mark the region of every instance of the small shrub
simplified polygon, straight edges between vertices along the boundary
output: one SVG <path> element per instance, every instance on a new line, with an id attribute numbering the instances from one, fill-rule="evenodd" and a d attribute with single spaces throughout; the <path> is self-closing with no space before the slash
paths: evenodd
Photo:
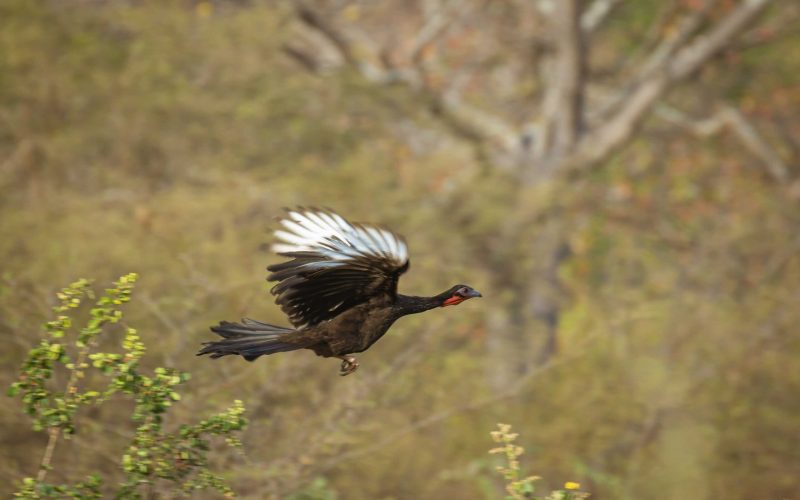
<path id="1" fill-rule="evenodd" d="M 493 440 L 501 446 L 490 449 L 489 454 L 501 454 L 505 457 L 506 465 L 495 468 L 506 480 L 505 488 L 507 493 L 506 500 L 524 500 L 528 499 L 543 500 L 578 500 L 588 498 L 590 494 L 579 491 L 580 484 L 571 481 L 566 482 L 563 489 L 553 491 L 545 497 L 535 496 L 535 483 L 541 478 L 537 476 L 529 476 L 522 478 L 520 467 L 519 457 L 524 453 L 524 448 L 513 443 L 519 435 L 511 432 L 511 426 L 506 424 L 498 424 L 498 430 L 490 433 Z"/>
<path id="2" fill-rule="evenodd" d="M 135 329 L 125 327 L 120 352 L 95 352 L 97 338 L 111 325 L 119 322 L 123 316 L 120 307 L 129 301 L 137 276 L 130 273 L 122 277 L 95 302 L 86 325 L 73 334 L 75 310 L 87 299 L 93 300 L 95 296 L 89 281 L 81 278 L 58 293 L 59 305 L 53 308 L 57 317 L 45 325 L 46 334 L 28 354 L 17 381 L 10 386 L 8 395 L 20 397 L 36 431 L 47 431 L 49 437 L 37 476 L 24 478 L 15 496 L 21 498 L 102 498 L 112 491 L 117 498 L 139 498 L 154 491 L 169 490 L 169 495 L 186 494 L 199 489 L 212 488 L 228 496 L 234 495 L 223 479 L 208 470 L 209 437 L 222 436 L 230 446 L 241 446 L 235 434 L 246 426 L 243 403 L 237 401 L 225 411 L 197 423 L 181 425 L 172 433 L 163 428 L 163 416 L 180 397 L 176 387 L 190 378 L 188 374 L 169 368 L 157 367 L 148 375 L 138 365 L 146 350 Z M 67 439 L 75 432 L 77 411 L 83 406 L 103 404 L 118 393 L 133 399 L 135 404 L 131 418 L 136 426 L 135 435 L 121 455 L 119 463 L 125 478 L 119 486 L 105 485 L 102 478 L 95 474 L 72 485 L 48 485 L 46 479 L 59 438 Z M 91 390 L 82 387 L 89 370 L 102 372 L 107 385 Z M 53 374 L 60 364 L 68 374 L 64 388 L 54 387 Z"/>

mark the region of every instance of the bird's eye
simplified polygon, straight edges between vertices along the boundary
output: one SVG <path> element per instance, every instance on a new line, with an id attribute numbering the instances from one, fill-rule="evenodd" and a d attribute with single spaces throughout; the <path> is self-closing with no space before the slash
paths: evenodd
<path id="1" fill-rule="evenodd" d="M 466 287 L 462 287 L 456 292 L 460 295 L 466 295 L 469 293 L 469 289 Z"/>

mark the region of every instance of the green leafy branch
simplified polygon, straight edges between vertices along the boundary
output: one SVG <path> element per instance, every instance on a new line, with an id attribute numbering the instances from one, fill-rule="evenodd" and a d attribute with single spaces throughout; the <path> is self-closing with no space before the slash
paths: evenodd
<path id="1" fill-rule="evenodd" d="M 53 485 L 45 482 L 59 437 L 69 438 L 75 431 L 75 416 L 80 406 L 101 404 L 117 393 L 133 397 L 135 404 L 131 419 L 137 425 L 134 437 L 122 456 L 120 465 L 126 477 L 115 494 L 119 498 L 140 498 L 142 488 L 152 489 L 158 479 L 170 481 L 179 492 L 188 493 L 195 489 L 211 488 L 230 496 L 234 494 L 223 480 L 208 469 L 209 436 L 222 436 L 230 446 L 242 446 L 234 434 L 245 427 L 244 406 L 237 400 L 228 410 L 193 425 L 182 424 L 177 431 L 167 432 L 163 427 L 163 414 L 181 398 L 175 387 L 189 379 L 189 374 L 161 366 L 148 375 L 140 370 L 139 363 L 145 352 L 145 347 L 135 329 L 126 327 L 122 342 L 122 352 L 92 352 L 97 338 L 108 325 L 118 323 L 123 316 L 120 307 L 129 301 L 137 277 L 136 273 L 123 276 L 96 301 L 90 311 L 86 326 L 79 330 L 73 341 L 74 360 L 68 353 L 69 344 L 65 339 L 73 324 L 73 315 L 85 299 L 95 300 L 90 281 L 81 278 L 58 293 L 59 305 L 53 308 L 57 318 L 45 324 L 46 335 L 28 354 L 18 379 L 9 389 L 9 396 L 20 396 L 26 413 L 31 417 L 34 430 L 47 430 L 48 440 L 36 477 L 24 478 L 16 496 L 26 498 L 66 497 L 81 498 L 100 498 L 103 480 L 95 475 L 73 485 Z M 81 390 L 80 381 L 85 380 L 88 370 L 100 371 L 108 380 L 107 386 L 98 390 Z M 54 374 L 59 364 L 70 373 L 63 391 L 54 389 Z"/>
<path id="2" fill-rule="evenodd" d="M 506 480 L 505 488 L 507 493 L 506 500 L 525 500 L 529 499 L 542 500 L 581 500 L 589 497 L 588 493 L 579 491 L 580 484 L 572 481 L 566 482 L 563 489 L 553 491 L 544 498 L 535 496 L 535 483 L 542 478 L 538 476 L 528 476 L 523 478 L 521 472 L 519 458 L 524 452 L 524 448 L 514 443 L 519 434 L 511 432 L 511 426 L 507 424 L 498 424 L 498 430 L 490 432 L 493 441 L 501 445 L 490 450 L 489 454 L 502 454 L 506 461 L 505 465 L 496 467 L 496 469 Z"/>

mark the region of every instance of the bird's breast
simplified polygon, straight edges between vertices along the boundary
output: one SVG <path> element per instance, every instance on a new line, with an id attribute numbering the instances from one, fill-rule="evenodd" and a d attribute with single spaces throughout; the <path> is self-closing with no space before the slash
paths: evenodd
<path id="1" fill-rule="evenodd" d="M 367 302 L 345 312 L 328 322 L 326 336 L 331 349 L 338 354 L 346 354 L 364 351 L 387 332 L 396 319 L 392 307 Z"/>

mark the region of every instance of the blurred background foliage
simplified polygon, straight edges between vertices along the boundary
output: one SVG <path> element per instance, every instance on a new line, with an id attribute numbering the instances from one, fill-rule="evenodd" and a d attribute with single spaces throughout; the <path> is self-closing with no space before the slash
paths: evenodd
<path id="1" fill-rule="evenodd" d="M 153 366 L 166 364 L 193 373 L 171 422 L 217 411 L 233 399 L 243 399 L 250 424 L 243 436 L 244 457 L 221 448 L 213 459 L 238 494 L 248 498 L 495 498 L 502 492 L 487 434 L 498 420 L 514 424 L 528 469 L 545 478 L 543 488 L 557 489 L 567 480 L 580 482 L 595 498 L 795 498 L 800 487 L 800 424 L 800 209 L 800 23 L 794 1 L 775 4 L 729 48 L 671 91 L 668 102 L 701 117 L 722 103 L 743 113 L 779 159 L 778 169 L 733 132 L 703 133 L 702 121 L 655 113 L 597 166 L 521 187 L 523 177 L 450 122 L 414 85 L 376 83 L 343 62 L 310 61 L 295 48 L 312 22 L 290 1 L 60 1 L 0 0 L 0 327 L 3 386 L 10 384 L 25 353 L 36 343 L 56 289 L 82 276 L 107 282 L 126 272 L 140 273 L 136 301 L 125 315 L 140 332 Z M 362 358 L 359 373 L 343 379 L 335 375 L 339 364 L 302 352 L 248 362 L 194 358 L 199 343 L 212 337 L 207 325 L 246 316 L 283 325 L 286 320 L 268 296 L 264 267 L 277 259 L 269 253 L 270 233 L 282 206 L 326 205 L 357 221 L 379 222 L 407 236 L 413 264 L 400 285 L 403 293 L 430 294 L 462 281 L 482 291 L 484 299 L 403 320 Z M 478 7 L 448 14 L 468 27 L 442 40 L 441 70 L 427 73 L 431 90 L 469 55 L 480 54 L 464 87 L 465 100 L 521 122 L 521 104 L 540 92 L 530 55 L 521 2 L 475 2 Z M 617 85 L 608 72 L 647 50 L 678 24 L 662 19 L 714 3 L 698 30 L 736 8 L 736 2 L 653 1 L 618 2 L 591 44 L 590 74 L 599 84 Z M 131 438 L 130 409 L 111 406 L 79 415 L 73 453 L 56 454 L 51 480 L 66 482 L 98 470 L 111 479 L 122 474 L 106 454 Z M 421 9 L 404 2 L 341 2 L 313 4 L 321 15 L 403 46 L 403 27 L 414 24 Z M 46 436 L 30 432 L 19 407 L 4 403 L 0 418 L 2 493 L 35 470 Z M 554 285 L 556 321 L 545 330 L 524 287 L 546 281 Z M 530 242 L 555 230 L 566 251 L 543 271 Z M 511 337 L 513 361 L 491 346 L 494 340 Z"/>

